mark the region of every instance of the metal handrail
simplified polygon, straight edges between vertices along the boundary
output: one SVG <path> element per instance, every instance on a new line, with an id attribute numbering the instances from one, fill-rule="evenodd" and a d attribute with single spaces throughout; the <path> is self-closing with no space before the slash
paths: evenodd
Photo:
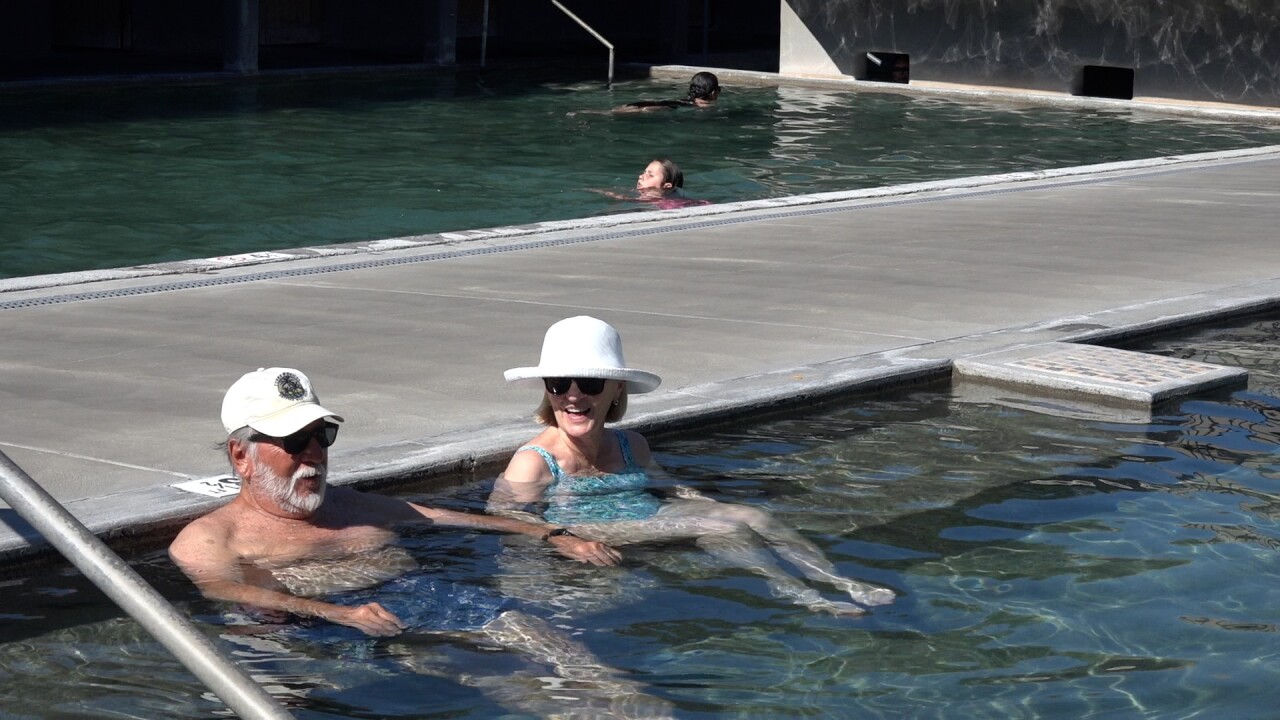
<path id="1" fill-rule="evenodd" d="M 552 4 L 558 8 L 608 48 L 609 53 L 607 85 L 608 89 L 612 87 L 614 77 L 615 55 L 614 45 L 596 31 L 557 0 L 551 0 Z M 482 28 L 479 65 L 482 70 L 486 67 L 489 23 L 489 0 L 484 0 L 482 12 Z"/>
<path id="2" fill-rule="evenodd" d="M 480 68 L 484 69 L 486 64 L 489 18 L 489 0 L 484 0 L 482 13 L 482 30 L 480 54 Z"/>
<path id="3" fill-rule="evenodd" d="M 614 45 L 572 12 L 565 7 L 559 0 L 551 0 L 551 3 L 562 11 L 583 28 L 608 48 L 609 54 L 607 87 L 611 89 L 614 76 L 614 58 L 615 56 Z"/>
<path id="4" fill-rule="evenodd" d="M 222 654 L 212 641 L 177 611 L 174 607 L 0 450 L 0 498 L 6 502 L 95 584 L 169 650 L 232 710 L 247 720 L 290 720 L 294 717 L 231 660 Z"/>

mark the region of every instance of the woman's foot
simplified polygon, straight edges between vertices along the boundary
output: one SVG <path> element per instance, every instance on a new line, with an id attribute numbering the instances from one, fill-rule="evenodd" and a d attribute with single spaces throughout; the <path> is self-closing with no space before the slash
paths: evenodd
<path id="1" fill-rule="evenodd" d="M 857 603 L 868 606 L 882 605 L 892 603 L 896 597 L 895 593 L 889 589 L 849 580 L 837 584 L 840 589 L 844 591 Z"/>
<path id="2" fill-rule="evenodd" d="M 821 600 L 823 601 L 807 604 L 806 607 L 810 610 L 816 612 L 823 612 L 838 617 L 856 617 L 866 614 L 866 610 L 851 603 L 837 601 Z"/>

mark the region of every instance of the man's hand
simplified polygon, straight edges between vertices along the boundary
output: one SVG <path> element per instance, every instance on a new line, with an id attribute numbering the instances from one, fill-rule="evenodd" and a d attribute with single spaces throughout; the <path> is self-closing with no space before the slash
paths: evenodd
<path id="1" fill-rule="evenodd" d="M 604 543 L 587 540 L 571 535 L 558 535 L 547 539 L 562 554 L 569 558 L 599 566 L 618 565 L 623 557 L 619 551 Z"/>
<path id="2" fill-rule="evenodd" d="M 377 603 L 369 603 L 356 607 L 335 606 L 341 610 L 325 613 L 325 618 L 331 621 L 356 628 L 371 636 L 380 637 L 388 637 L 400 634 L 407 626 L 395 615 Z"/>

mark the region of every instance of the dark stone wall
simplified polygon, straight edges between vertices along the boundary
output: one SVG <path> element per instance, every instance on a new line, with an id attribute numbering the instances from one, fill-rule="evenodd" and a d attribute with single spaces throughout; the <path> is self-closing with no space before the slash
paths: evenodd
<path id="1" fill-rule="evenodd" d="M 427 6 L 422 0 L 380 0 L 375 4 L 351 0 L 327 0 L 324 4 L 324 23 L 323 44 L 329 47 L 372 50 L 409 56 L 422 55 L 425 42 Z"/>
<path id="2" fill-rule="evenodd" d="M 248 72 L 288 68 L 433 62 L 469 64 L 480 60 L 482 0 L 89 0 L 0 0 L 0 80 L 61 76 L 137 74 L 237 69 Z M 777 63 L 780 0 L 655 0 L 645 3 L 563 0 L 564 4 L 616 46 L 616 62 L 712 62 L 713 52 L 740 63 L 749 55 Z M 603 64 L 609 55 L 603 45 L 546 0 L 491 0 L 486 58 L 534 62 L 546 59 L 583 59 Z M 246 24 L 241 13 L 258 19 Z M 256 41 L 261 53 L 251 52 Z"/>
<path id="3" fill-rule="evenodd" d="M 50 42 L 52 23 L 51 8 L 45 3 L 13 3 L 12 7 L 6 8 L 0 22 L 0 60 L 11 58 L 38 58 L 46 56 L 51 52 Z"/>
<path id="4" fill-rule="evenodd" d="M 867 50 L 909 54 L 911 79 L 1019 87 L 1078 93 L 1082 66 L 1097 65 L 1132 68 L 1134 95 L 1273 106 L 1280 105 L 1280 3 L 1276 0 L 785 0 L 829 54 L 843 74 L 859 77 Z"/>
<path id="5" fill-rule="evenodd" d="M 130 50 L 141 53 L 159 53 L 220 56 L 223 50 L 224 4 L 221 0 L 188 0 L 179 4 L 167 0 L 130 0 Z"/>

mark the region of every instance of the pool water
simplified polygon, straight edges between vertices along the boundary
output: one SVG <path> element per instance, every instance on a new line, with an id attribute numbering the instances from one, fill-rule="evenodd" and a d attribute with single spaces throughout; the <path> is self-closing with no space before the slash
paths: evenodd
<path id="1" fill-rule="evenodd" d="M 904 183 L 1280 144 L 1280 127 L 1159 116 L 1126 109 L 1058 109 L 1008 104 L 975 104 L 903 94 L 728 86 L 716 108 L 616 116 L 598 113 L 631 100 L 684 96 L 684 82 L 627 80 L 607 91 L 599 81 L 574 82 L 521 73 L 450 73 L 375 75 L 212 84 L 54 88 L 0 93 L 0 279 L 643 211 L 646 205 L 610 198 L 597 191 L 628 191 L 650 158 L 668 156 L 685 168 L 687 195 L 717 203 L 884 186 Z"/>
<path id="2" fill-rule="evenodd" d="M 1141 349 L 1187 358 L 1243 361 L 1252 371 L 1248 389 L 1184 401 L 1145 424 L 1090 422 L 954 398 L 945 387 L 931 387 L 701 432 L 682 439 L 654 438 L 659 460 L 680 480 L 718 499 L 767 507 L 821 546 L 844 574 L 894 588 L 900 600 L 855 620 L 815 614 L 771 596 L 759 576 L 715 565 L 696 549 L 671 546 L 639 552 L 622 568 L 597 569 L 542 556 L 542 587 L 512 580 L 530 550 L 506 537 L 424 529 L 405 538 L 428 574 L 521 597 L 525 610 L 549 619 L 674 706 L 679 717 L 1022 718 L 1271 718 L 1280 702 L 1276 640 L 1280 615 L 1280 320 L 1255 319 L 1146 344 Z M 205 718 L 221 707 L 178 664 L 70 569 L 2 580 L 7 599 L 0 625 L 0 708 L 14 718 Z M 493 698 L 459 680 L 427 674 L 443 652 L 472 671 L 516 672 L 520 663 L 503 653 L 388 641 L 304 641 L 284 635 L 247 636 L 230 626 L 157 551 L 135 557 L 134 566 L 205 627 L 300 718 L 490 718 L 505 712 Z M 474 510 L 484 507 L 485 482 L 429 501 Z"/>

